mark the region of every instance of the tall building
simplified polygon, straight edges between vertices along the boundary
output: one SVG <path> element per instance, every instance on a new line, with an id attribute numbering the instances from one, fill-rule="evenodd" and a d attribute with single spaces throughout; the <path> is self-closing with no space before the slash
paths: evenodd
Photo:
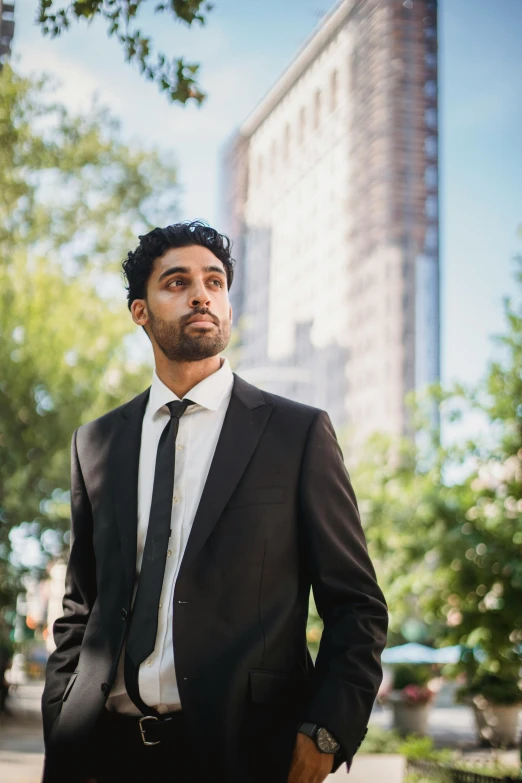
<path id="1" fill-rule="evenodd" d="M 229 143 L 223 161 L 223 223 L 234 239 L 239 282 L 231 291 L 236 323 L 240 321 L 243 345 L 239 374 L 267 389 L 329 410 L 337 429 L 347 425 L 353 443 L 361 441 L 374 430 L 409 433 L 406 393 L 439 378 L 439 240 L 438 207 L 437 0 L 343 0 L 331 11 Z"/>
<path id="2" fill-rule="evenodd" d="M 11 52 L 11 44 L 14 33 L 14 29 L 15 25 L 14 20 L 14 7 L 13 3 L 7 3 L 0 0 L 0 70 L 3 63 L 9 56 Z"/>

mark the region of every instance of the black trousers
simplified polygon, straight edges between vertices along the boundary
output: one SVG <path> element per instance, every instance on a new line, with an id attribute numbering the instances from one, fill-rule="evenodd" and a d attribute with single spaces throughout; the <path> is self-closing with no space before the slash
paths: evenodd
<path id="1" fill-rule="evenodd" d="M 168 727 L 168 731 L 162 732 L 160 744 L 144 745 L 138 719 L 119 715 L 104 709 L 90 738 L 87 755 L 86 780 L 93 778 L 99 783 L 160 783 L 165 780 L 171 783 L 199 783 L 198 779 L 197 766 L 187 733 L 183 715 L 174 713 Z M 147 739 L 155 741 L 161 737 L 153 732 L 152 722 L 145 721 L 142 725 L 145 729 Z"/>

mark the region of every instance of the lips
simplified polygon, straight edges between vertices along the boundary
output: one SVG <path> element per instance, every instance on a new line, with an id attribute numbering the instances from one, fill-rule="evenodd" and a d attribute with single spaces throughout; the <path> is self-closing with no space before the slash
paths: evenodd
<path id="1" fill-rule="evenodd" d="M 187 324 L 208 325 L 214 325 L 214 320 L 210 316 L 206 315 L 195 315 L 188 319 Z"/>

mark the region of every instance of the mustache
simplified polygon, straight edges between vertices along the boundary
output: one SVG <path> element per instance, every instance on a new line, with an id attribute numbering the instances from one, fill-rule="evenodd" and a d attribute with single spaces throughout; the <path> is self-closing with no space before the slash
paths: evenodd
<path id="1" fill-rule="evenodd" d="M 186 325 L 187 321 L 197 315 L 206 315 L 210 317 L 213 322 L 217 325 L 221 324 L 220 323 L 219 319 L 212 313 L 206 308 L 196 308 L 194 311 L 181 318 L 182 325 Z"/>

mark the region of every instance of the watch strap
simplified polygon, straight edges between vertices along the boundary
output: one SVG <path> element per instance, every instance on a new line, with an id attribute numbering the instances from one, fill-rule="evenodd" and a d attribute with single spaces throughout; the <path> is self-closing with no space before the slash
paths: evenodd
<path id="1" fill-rule="evenodd" d="M 317 735 L 322 727 L 315 723 L 309 722 L 301 722 L 298 727 L 298 732 L 303 733 L 310 737 L 314 742 L 321 753 L 329 753 L 329 751 L 326 751 L 320 748 L 317 739 Z M 331 734 L 328 729 L 325 729 L 332 738 L 338 745 L 337 749 L 331 753 L 337 755 L 341 750 L 340 742 Z"/>
<path id="2" fill-rule="evenodd" d="M 298 727 L 298 732 L 304 733 L 313 739 L 315 735 L 319 725 L 311 722 L 301 722 Z"/>

